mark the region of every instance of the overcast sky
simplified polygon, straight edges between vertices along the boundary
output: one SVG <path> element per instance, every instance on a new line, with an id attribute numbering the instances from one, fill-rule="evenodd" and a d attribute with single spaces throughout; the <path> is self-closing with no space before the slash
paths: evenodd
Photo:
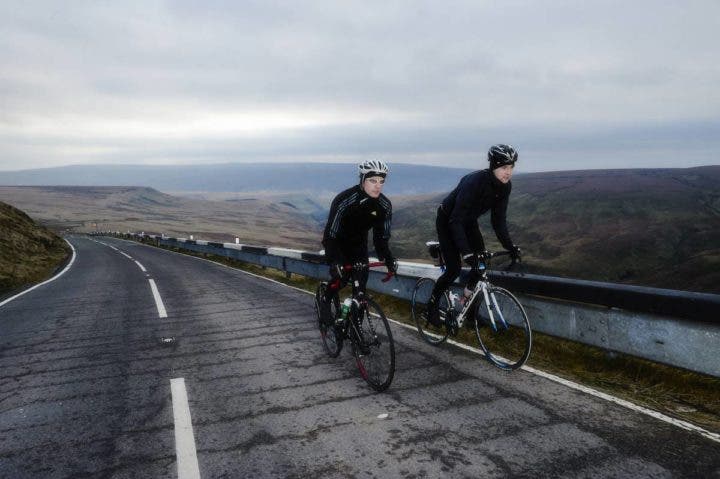
<path id="1" fill-rule="evenodd" d="M 678 167 L 720 163 L 720 1 L 382 1 L 86 1 L 0 1 L 0 171 L 74 164 L 149 164 L 296 161 L 341 162 L 380 157 L 386 161 L 484 168 L 487 147 L 499 142 L 515 144 L 520 153 L 518 172 L 615 167 Z"/>

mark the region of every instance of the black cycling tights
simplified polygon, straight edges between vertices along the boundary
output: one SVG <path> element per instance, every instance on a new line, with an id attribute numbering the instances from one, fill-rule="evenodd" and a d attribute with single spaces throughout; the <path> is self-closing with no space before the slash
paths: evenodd
<path id="1" fill-rule="evenodd" d="M 446 267 L 445 271 L 437 280 L 431 296 L 437 300 L 443 292 L 449 288 L 460 274 L 461 270 L 461 255 L 453 240 L 447 219 L 444 214 L 439 213 L 437 217 L 436 222 L 436 226 L 439 244 Z M 473 289 L 480 278 L 480 274 L 477 269 L 472 269 L 468 276 L 467 287 Z"/>

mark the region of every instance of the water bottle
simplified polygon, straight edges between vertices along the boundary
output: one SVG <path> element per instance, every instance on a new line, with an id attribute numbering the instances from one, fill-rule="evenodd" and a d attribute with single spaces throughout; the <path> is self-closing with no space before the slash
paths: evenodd
<path id="1" fill-rule="evenodd" d="M 350 308 L 352 301 L 350 297 L 347 297 L 343 302 L 341 306 L 341 308 L 339 322 L 341 322 L 347 318 Z"/>
<path id="2" fill-rule="evenodd" d="M 461 307 L 460 299 L 459 295 L 451 291 L 449 293 L 450 302 L 458 311 Z"/>

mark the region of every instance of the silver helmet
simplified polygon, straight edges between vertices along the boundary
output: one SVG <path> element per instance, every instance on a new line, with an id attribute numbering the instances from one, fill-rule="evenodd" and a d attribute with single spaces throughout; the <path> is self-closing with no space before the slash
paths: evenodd
<path id="1" fill-rule="evenodd" d="M 373 176 L 380 176 L 384 178 L 387 174 L 389 169 L 386 163 L 381 160 L 366 160 L 358 165 L 358 174 L 361 183 L 365 178 Z"/>

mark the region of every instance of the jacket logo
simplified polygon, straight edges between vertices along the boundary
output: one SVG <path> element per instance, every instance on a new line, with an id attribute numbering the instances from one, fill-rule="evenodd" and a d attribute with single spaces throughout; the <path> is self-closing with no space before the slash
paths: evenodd
<path id="1" fill-rule="evenodd" d="M 371 215 L 376 216 L 377 216 L 377 215 L 376 211 L 372 211 L 371 214 Z"/>

